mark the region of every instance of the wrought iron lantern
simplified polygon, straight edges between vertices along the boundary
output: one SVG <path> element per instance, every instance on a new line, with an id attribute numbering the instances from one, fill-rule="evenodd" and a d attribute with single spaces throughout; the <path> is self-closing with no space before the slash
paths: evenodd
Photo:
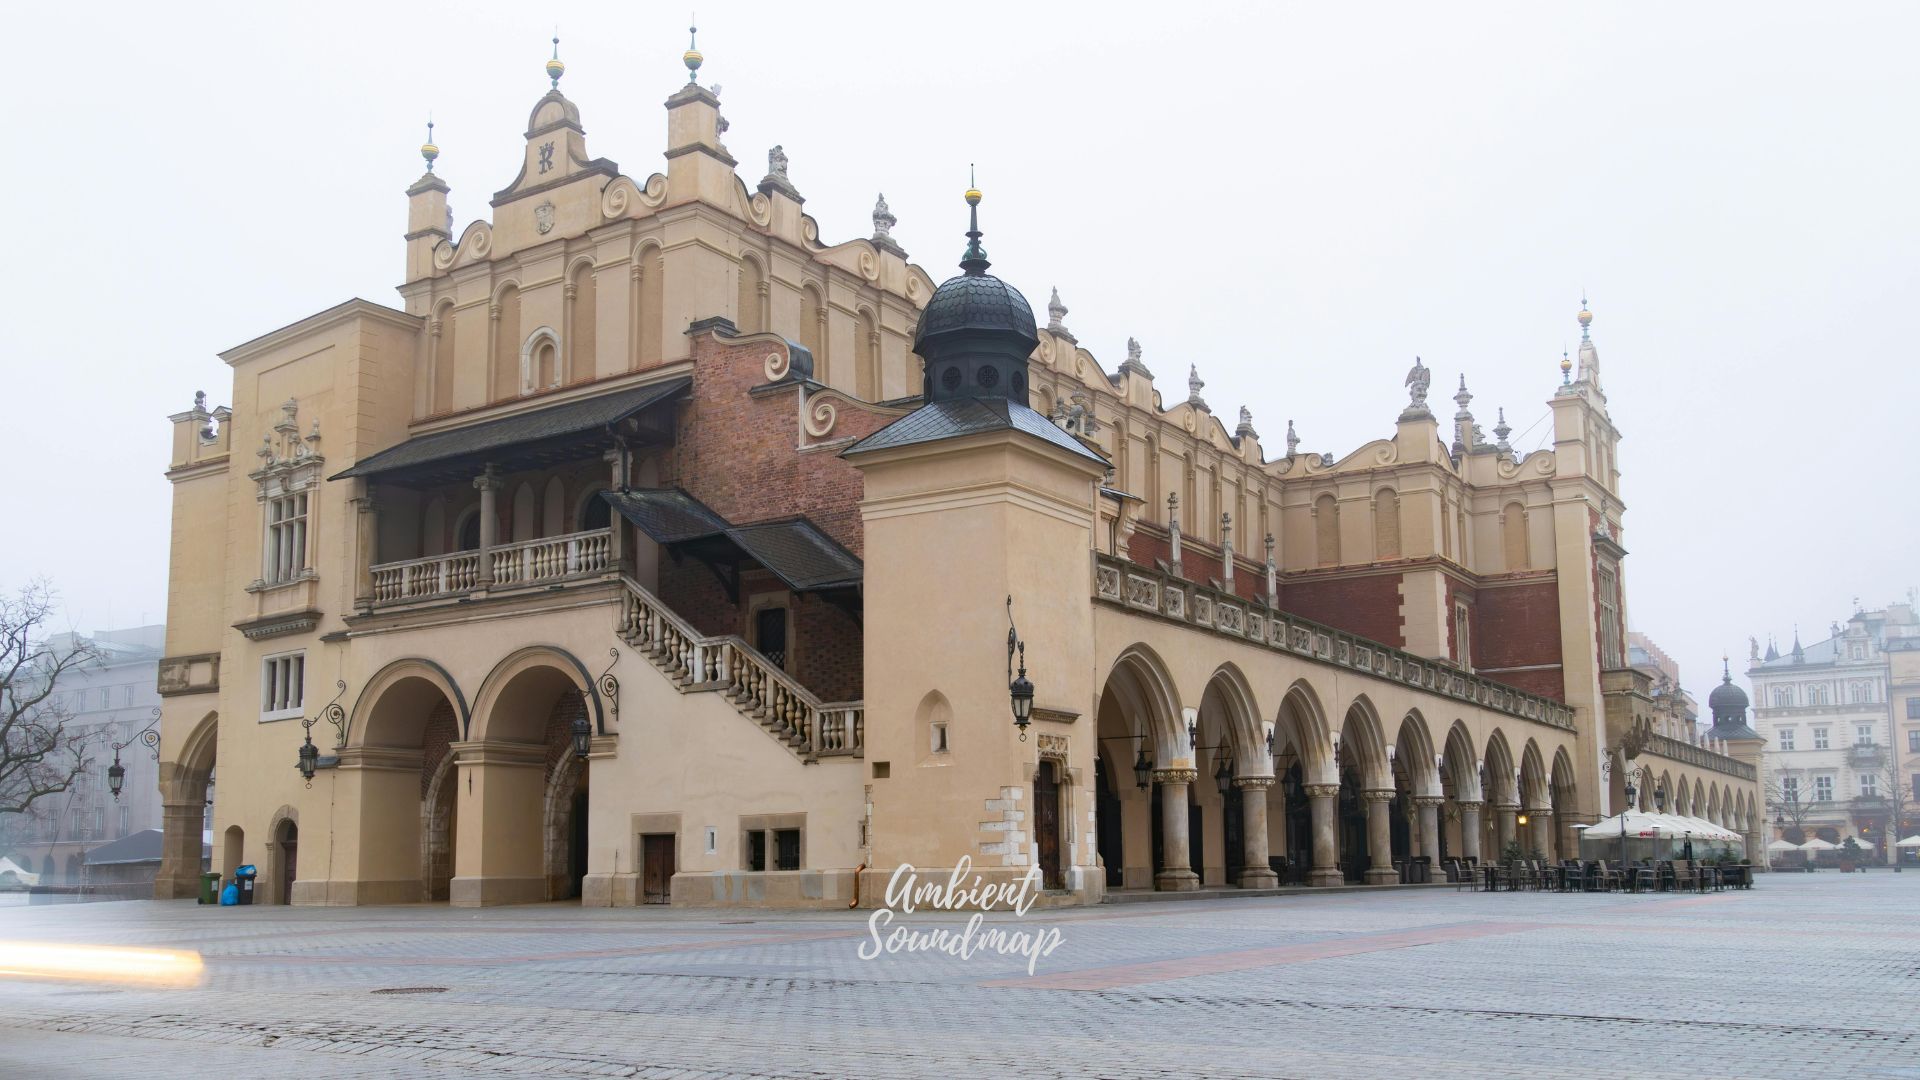
<path id="1" fill-rule="evenodd" d="M 1143 746 L 1138 750 L 1133 769 L 1135 775 L 1137 789 L 1146 790 L 1150 788 L 1152 783 L 1153 761 Z"/>
<path id="2" fill-rule="evenodd" d="M 585 760 L 590 753 L 592 729 L 590 724 L 583 713 L 576 717 L 571 726 L 571 736 L 573 753 L 577 759 Z"/>
<path id="3" fill-rule="evenodd" d="M 1009 691 L 1013 721 L 1020 732 L 1020 739 L 1024 741 L 1027 728 L 1031 722 L 1034 694 L 1034 684 L 1027 678 L 1024 660 L 1024 642 L 1019 638 L 1012 616 L 1012 598 L 1010 594 L 1006 601 L 1009 620 L 1009 629 L 1007 640 Z M 1019 660 L 1018 674 L 1014 674 L 1014 660 L 1017 651 Z"/>
<path id="4" fill-rule="evenodd" d="M 311 739 L 311 729 L 309 724 L 303 744 L 298 750 L 297 768 L 309 786 L 317 770 L 319 753 L 317 748 Z"/>
<path id="5" fill-rule="evenodd" d="M 1233 780 L 1233 771 L 1231 765 L 1231 759 L 1225 755 L 1221 755 L 1214 775 L 1219 791 L 1223 798 L 1228 794 L 1231 789 Z"/>
<path id="6" fill-rule="evenodd" d="M 126 771 L 120 760 L 120 751 L 137 740 L 150 748 L 152 760 L 158 761 L 159 753 L 160 734 L 155 728 L 163 712 L 158 706 L 152 710 L 150 722 L 144 729 L 122 742 L 112 744 L 114 759 L 107 771 L 108 786 L 112 797 L 117 801 L 123 789 Z"/>

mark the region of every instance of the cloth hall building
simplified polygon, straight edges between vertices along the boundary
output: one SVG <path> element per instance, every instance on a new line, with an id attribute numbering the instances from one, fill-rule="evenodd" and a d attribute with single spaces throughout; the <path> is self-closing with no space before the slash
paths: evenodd
<path id="1" fill-rule="evenodd" d="M 352 299 L 221 353 L 234 372 L 229 405 L 173 414 L 174 516 L 161 775 L 168 844 L 158 892 L 183 897 L 196 888 L 208 778 L 217 767 L 212 869 L 260 866 L 264 900 L 308 905 L 419 902 L 822 906 L 873 903 L 898 864 L 941 874 L 965 860 L 990 881 L 1039 873 L 1048 903 L 1096 903 L 1107 890 L 1397 881 L 1424 856 L 1576 855 L 1577 828 L 1621 807 L 1627 770 L 1655 766 L 1707 816 L 1748 836 L 1761 827 L 1752 742 L 1715 743 L 1664 731 L 1651 678 L 1629 662 L 1618 446 L 1584 309 L 1578 367 L 1549 386 L 1553 446 L 1525 455 L 1480 433 L 1463 380 L 1447 421 L 1427 403 L 1431 370 L 1417 363 L 1383 437 L 1339 458 L 1264 445 L 1246 408 L 1223 420 L 1202 396 L 1197 372 L 1170 401 L 1137 346 L 1111 368 L 1077 343 L 1056 292 L 1043 324 L 1019 291 L 989 271 L 976 193 L 960 271 L 940 282 L 897 244 L 883 199 L 870 237 L 824 240 L 775 147 L 765 176 L 749 182 L 722 139 L 727 123 L 690 50 L 688 81 L 667 99 L 664 170 L 639 178 L 592 154 L 557 58 L 527 124 L 524 163 L 481 219 L 455 231 L 435 162 L 407 191 L 404 280 L 396 307 Z"/>

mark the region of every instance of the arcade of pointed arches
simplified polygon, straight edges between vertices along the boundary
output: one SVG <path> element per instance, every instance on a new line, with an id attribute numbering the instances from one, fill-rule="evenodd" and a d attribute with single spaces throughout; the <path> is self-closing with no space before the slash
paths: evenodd
<path id="1" fill-rule="evenodd" d="M 1582 812 L 1573 733 L 1402 687 L 1261 657 L 1260 672 L 1285 676 L 1259 694 L 1243 669 L 1229 659 L 1206 671 L 1195 666 L 1182 686 L 1154 648 L 1138 641 L 1121 648 L 1102 687 L 1098 715 L 1097 846 L 1108 889 L 1184 889 L 1228 885 L 1390 883 L 1419 855 L 1437 869 L 1446 858 L 1497 859 L 1514 842 L 1527 858 L 1579 858 L 1578 828 L 1598 815 Z M 1672 808 L 1750 836 L 1755 810 L 1744 793 L 1662 764 Z M 1269 693 L 1279 699 L 1269 713 L 1259 702 Z"/>

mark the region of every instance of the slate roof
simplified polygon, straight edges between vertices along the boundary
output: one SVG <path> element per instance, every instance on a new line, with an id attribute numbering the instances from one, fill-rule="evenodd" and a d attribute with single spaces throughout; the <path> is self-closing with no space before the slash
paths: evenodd
<path id="1" fill-rule="evenodd" d="M 915 336 L 915 352 L 924 354 L 921 347 L 929 337 L 959 331 L 1008 331 L 1037 343 L 1036 321 L 1031 306 L 1019 291 L 998 278 L 988 274 L 963 274 L 949 279 L 938 287 L 921 313 Z"/>
<path id="2" fill-rule="evenodd" d="M 685 377 L 587 398 L 477 424 L 420 436 L 365 458 L 330 479 L 373 475 L 480 456 L 505 449 L 558 441 L 602 430 L 658 403 L 684 392 L 692 381 Z"/>
<path id="3" fill-rule="evenodd" d="M 673 488 L 601 492 L 601 496 L 611 507 L 657 542 L 665 544 L 679 543 L 724 534 L 729 524 L 717 514 L 683 490 Z"/>
<path id="4" fill-rule="evenodd" d="M 1104 464 L 1105 459 L 1030 407 L 1001 398 L 962 398 L 935 402 L 906 415 L 843 451 L 843 456 L 924 443 L 999 430 L 1019 430 L 1079 456 Z"/>
<path id="5" fill-rule="evenodd" d="M 85 853 L 84 862 L 88 865 L 101 865 L 148 862 L 158 862 L 162 857 L 163 831 L 158 829 L 148 829 L 135 832 L 119 840 L 92 848 Z"/>
<path id="6" fill-rule="evenodd" d="M 679 546 L 700 558 L 730 562 L 744 559 L 759 563 L 796 592 L 819 591 L 859 586 L 863 572 L 862 562 L 803 516 L 735 526 L 682 489 L 643 489 L 601 493 L 602 500 L 661 545 Z"/>

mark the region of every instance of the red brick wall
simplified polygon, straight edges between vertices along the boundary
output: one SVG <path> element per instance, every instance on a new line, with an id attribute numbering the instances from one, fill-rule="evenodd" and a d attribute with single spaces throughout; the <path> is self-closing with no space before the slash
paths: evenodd
<path id="1" fill-rule="evenodd" d="M 1400 573 L 1331 578 L 1294 578 L 1282 581 L 1280 588 L 1280 606 L 1282 610 L 1396 647 L 1404 647 L 1405 641 L 1402 631 Z"/>
<path id="2" fill-rule="evenodd" d="M 449 744 L 462 738 L 457 725 L 451 703 L 443 699 L 429 715 L 423 732 L 423 765 L 420 782 L 422 800 L 426 798 L 431 780 L 449 750 Z"/>
<path id="3" fill-rule="evenodd" d="M 1224 562 L 1218 549 L 1182 538 L 1182 570 L 1184 579 L 1201 584 L 1222 580 Z M 1140 529 L 1135 531 L 1128 544 L 1128 558 L 1144 566 L 1154 566 L 1157 559 L 1171 566 L 1171 545 L 1169 536 Z M 1250 601 L 1265 601 L 1265 564 L 1253 564 L 1242 554 L 1236 552 L 1234 594 Z"/>
<path id="4" fill-rule="evenodd" d="M 1473 665 L 1479 669 L 1554 665 L 1548 670 L 1512 672 L 1482 671 L 1485 677 L 1558 700 L 1566 699 L 1562 671 L 1560 612 L 1556 582 L 1551 576 L 1512 584 L 1483 584 L 1477 591 L 1474 615 L 1478 623 L 1473 633 Z"/>
<path id="5" fill-rule="evenodd" d="M 704 332 L 693 337 L 694 382 L 690 397 L 680 410 L 674 480 L 732 523 L 746 523 L 803 514 L 857 556 L 863 549 L 858 505 L 863 494 L 860 472 L 837 455 L 845 446 L 799 451 L 797 388 L 752 397 L 750 389 L 766 384 L 765 357 L 781 347 L 764 340 L 738 343 Z M 870 435 L 894 419 L 836 397 L 837 422 L 827 438 L 834 440 Z"/>
<path id="6" fill-rule="evenodd" d="M 764 340 L 737 342 L 706 332 L 693 337 L 694 385 L 679 415 L 676 449 L 665 483 L 678 484 L 732 523 L 743 524 L 798 515 L 806 517 L 857 556 L 864 551 L 858 506 L 864 489 L 861 474 L 838 455 L 848 441 L 877 431 L 895 418 L 837 397 L 830 398 L 837 415 L 828 447 L 799 450 L 798 388 L 753 396 L 751 389 L 767 384 L 765 357 L 783 347 Z M 794 632 L 792 674 L 804 686 L 827 702 L 861 698 L 862 628 L 856 617 L 816 596 L 788 596 Z M 711 570 L 694 560 L 662 558 L 659 576 L 660 598 L 702 633 L 748 635 L 745 616 L 751 593 L 768 589 L 746 585 L 739 605 L 732 603 Z"/>
<path id="7" fill-rule="evenodd" d="M 857 700 L 862 696 L 863 635 L 861 623 L 844 609 L 817 596 L 800 598 L 793 612 L 798 647 L 795 652 L 794 677 L 826 702 Z"/>

